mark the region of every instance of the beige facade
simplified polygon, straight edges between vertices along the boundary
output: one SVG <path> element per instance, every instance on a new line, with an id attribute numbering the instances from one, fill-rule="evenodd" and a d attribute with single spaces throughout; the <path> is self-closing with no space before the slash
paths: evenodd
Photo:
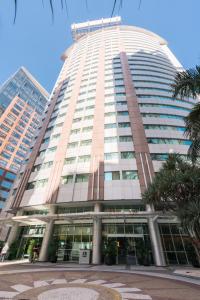
<path id="1" fill-rule="evenodd" d="M 65 233 L 65 238 L 59 235 L 59 252 L 77 251 L 82 247 L 93 248 L 93 263 L 101 263 L 101 239 L 114 239 L 119 242 L 120 257 L 126 256 L 122 252 L 125 242 L 134 254 L 138 251 L 137 246 L 142 241 L 147 245 L 151 259 L 157 266 L 167 263 L 190 263 L 186 249 L 179 253 L 175 246 L 169 255 L 162 232 L 163 226 L 177 226 L 177 221 L 175 217 L 164 218 L 143 204 L 141 195 L 170 152 L 174 151 L 186 156 L 189 142 L 184 135 L 184 118 L 193 106 L 195 100 L 181 99 L 173 99 L 170 86 L 177 71 L 181 66 L 169 49 L 165 40 L 153 33 L 136 27 L 117 25 L 91 32 L 87 32 L 74 43 L 62 56 L 64 64 L 53 91 L 47 116 L 28 163 L 21 171 L 21 178 L 16 181 L 8 210 L 15 211 L 24 210 L 24 216 L 14 219 L 22 226 L 44 226 L 48 229 L 42 244 L 41 260 L 47 257 L 45 250 L 51 235 L 55 236 L 61 227 L 70 232 L 72 225 L 75 233 L 79 225 L 87 229 L 87 239 L 83 233 L 77 235 Z M 41 215 L 41 210 L 47 211 L 47 215 Z M 54 207 L 54 213 L 49 209 Z M 34 216 L 30 216 L 32 210 Z"/>

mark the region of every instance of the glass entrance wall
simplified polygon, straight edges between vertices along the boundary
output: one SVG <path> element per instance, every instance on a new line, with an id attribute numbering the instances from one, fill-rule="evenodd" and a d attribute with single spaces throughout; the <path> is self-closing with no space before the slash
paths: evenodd
<path id="1" fill-rule="evenodd" d="M 165 255 L 166 263 L 174 265 L 175 264 L 180 264 L 184 265 L 189 264 L 194 264 L 197 260 L 195 250 L 187 234 L 185 234 L 183 230 L 180 225 L 181 224 L 161 224 L 160 222 L 159 227 L 164 253 Z"/>
<path id="2" fill-rule="evenodd" d="M 127 263 L 127 257 L 130 256 L 135 257 L 135 264 L 144 264 L 144 255 L 148 260 L 149 264 L 153 264 L 153 259 L 151 245 L 150 237 L 149 235 L 148 224 L 142 223 L 128 223 L 122 222 L 124 223 L 117 223 L 103 224 L 103 241 L 115 241 L 117 246 L 117 256 L 116 263 L 123 264 Z"/>
<path id="3" fill-rule="evenodd" d="M 93 226 L 90 224 L 79 224 L 75 225 L 61 224 L 58 224 L 54 225 L 54 230 L 53 234 L 55 239 L 57 240 L 58 248 L 57 252 L 59 261 L 78 261 L 79 257 L 79 250 L 82 249 L 92 249 L 92 240 Z"/>
<path id="4" fill-rule="evenodd" d="M 36 244 L 40 247 L 42 243 L 44 231 L 45 231 L 45 225 L 32 225 L 28 226 L 25 226 L 21 227 L 19 238 L 19 245 L 16 258 L 27 258 L 28 256 L 28 248 L 30 244 L 31 240 L 34 240 Z"/>

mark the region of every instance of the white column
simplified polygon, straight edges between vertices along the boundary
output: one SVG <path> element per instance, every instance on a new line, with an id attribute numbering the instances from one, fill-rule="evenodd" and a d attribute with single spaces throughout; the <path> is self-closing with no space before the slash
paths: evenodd
<path id="1" fill-rule="evenodd" d="M 19 223 L 15 222 L 17 223 L 13 223 L 12 227 L 6 241 L 6 245 L 7 243 L 10 248 L 11 244 L 17 240 L 19 233 L 19 228 L 20 230 Z M 23 214 L 23 210 L 19 210 L 16 214 L 16 216 L 19 216 Z"/>
<path id="2" fill-rule="evenodd" d="M 94 264 L 101 264 L 101 247 L 102 223 L 101 219 L 97 217 L 96 216 L 93 220 L 93 245 L 92 262 Z M 95 212 L 99 212 L 101 211 L 101 207 L 99 203 L 96 203 L 94 209 Z"/>
<path id="3" fill-rule="evenodd" d="M 158 225 L 156 219 L 156 217 L 149 217 L 148 222 L 149 228 L 149 232 L 152 246 L 154 261 L 156 266 L 164 266 L 166 265 L 163 249 L 159 232 Z"/>
<path id="4" fill-rule="evenodd" d="M 39 261 L 43 262 L 48 260 L 48 247 L 52 236 L 54 223 L 54 220 L 50 220 L 46 225 L 46 226 L 45 230 L 41 247 L 39 255 Z M 55 206 L 51 206 L 49 211 L 49 215 L 51 215 L 55 213 Z"/>

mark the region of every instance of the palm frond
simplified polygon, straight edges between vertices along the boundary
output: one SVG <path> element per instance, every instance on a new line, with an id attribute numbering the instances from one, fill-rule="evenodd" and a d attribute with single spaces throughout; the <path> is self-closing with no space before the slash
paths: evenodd
<path id="1" fill-rule="evenodd" d="M 190 157 L 193 163 L 196 162 L 197 159 L 200 154 L 200 103 L 197 103 L 189 114 L 185 119 L 186 128 L 185 135 L 190 139 L 192 143 L 189 149 L 188 154 Z"/>
<path id="2" fill-rule="evenodd" d="M 172 85 L 172 88 L 173 96 L 176 97 L 179 95 L 181 98 L 186 97 L 191 97 L 196 98 L 200 93 L 200 66 L 196 66 L 196 68 L 194 69 L 189 69 L 185 71 L 181 72 L 178 72 L 175 77 L 174 82 Z"/>

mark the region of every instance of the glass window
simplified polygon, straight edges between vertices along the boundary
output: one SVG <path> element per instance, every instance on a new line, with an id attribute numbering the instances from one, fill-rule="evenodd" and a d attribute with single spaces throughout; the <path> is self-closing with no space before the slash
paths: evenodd
<path id="1" fill-rule="evenodd" d="M 126 152 L 121 152 L 121 159 L 131 159 L 135 158 L 135 153 L 132 151 L 124 151 Z"/>
<path id="2" fill-rule="evenodd" d="M 67 164 L 71 164 L 75 163 L 76 159 L 76 157 L 68 157 L 70 158 L 66 158 L 64 163 Z"/>
<path id="3" fill-rule="evenodd" d="M 187 145 L 191 145 L 191 141 L 182 139 L 178 139 L 164 138 L 147 138 L 147 142 L 151 144 L 174 144 Z"/>
<path id="4" fill-rule="evenodd" d="M 118 152 L 113 152 L 111 153 L 105 153 L 104 156 L 104 160 L 111 160 L 118 159 Z"/>
<path id="5" fill-rule="evenodd" d="M 78 134 L 80 131 L 80 127 L 79 129 L 75 129 L 71 130 L 71 135 L 74 134 Z"/>
<path id="6" fill-rule="evenodd" d="M 119 128 L 125 128 L 130 127 L 130 122 L 119 122 L 118 124 Z"/>
<path id="7" fill-rule="evenodd" d="M 77 174 L 75 180 L 76 183 L 81 182 L 88 182 L 89 178 L 89 174 Z"/>
<path id="8" fill-rule="evenodd" d="M 117 128 L 117 124 L 115 123 L 108 123 L 110 124 L 105 124 L 104 127 L 106 129 L 113 128 Z"/>
<path id="9" fill-rule="evenodd" d="M 9 172 L 7 172 L 5 177 L 11 180 L 14 180 L 16 178 L 16 174 Z"/>
<path id="10" fill-rule="evenodd" d="M 128 116 L 129 115 L 128 111 L 118 111 L 117 114 L 119 116 Z"/>
<path id="11" fill-rule="evenodd" d="M 73 175 L 65 175 L 67 176 L 62 176 L 61 179 L 61 183 L 64 184 L 72 183 L 73 181 Z"/>
<path id="12" fill-rule="evenodd" d="M 105 181 L 118 180 L 120 180 L 120 172 L 118 171 L 114 171 L 110 172 L 104 172 L 104 177 Z"/>
<path id="13" fill-rule="evenodd" d="M 93 130 L 93 127 L 91 126 L 87 126 L 89 127 L 83 127 L 82 132 L 89 132 Z"/>
<path id="14" fill-rule="evenodd" d="M 127 170 L 129 171 L 122 171 L 122 178 L 125 180 L 133 180 L 138 179 L 138 175 L 137 171 L 131 170 Z"/>
<path id="15" fill-rule="evenodd" d="M 9 189 L 10 189 L 13 183 L 14 182 L 10 182 L 6 180 L 4 180 L 1 182 L 1 186 L 6 188 Z"/>
<path id="16" fill-rule="evenodd" d="M 112 136 L 114 137 L 105 137 L 104 139 L 104 143 L 112 143 L 117 142 L 117 136 Z"/>
<path id="17" fill-rule="evenodd" d="M 80 142 L 80 146 L 87 146 L 91 145 L 92 141 L 91 139 L 87 140 L 84 140 Z"/>
<path id="18" fill-rule="evenodd" d="M 90 155 L 82 155 L 84 156 L 79 156 L 78 161 L 78 162 L 82 163 L 85 162 L 89 162 L 90 160 Z"/>
<path id="19" fill-rule="evenodd" d="M 120 142 L 129 142 L 133 141 L 132 136 L 120 136 L 119 139 Z"/>
<path id="20" fill-rule="evenodd" d="M 78 142 L 71 142 L 73 143 L 68 143 L 67 149 L 68 147 L 68 149 L 71 148 L 76 148 L 78 146 Z"/>

